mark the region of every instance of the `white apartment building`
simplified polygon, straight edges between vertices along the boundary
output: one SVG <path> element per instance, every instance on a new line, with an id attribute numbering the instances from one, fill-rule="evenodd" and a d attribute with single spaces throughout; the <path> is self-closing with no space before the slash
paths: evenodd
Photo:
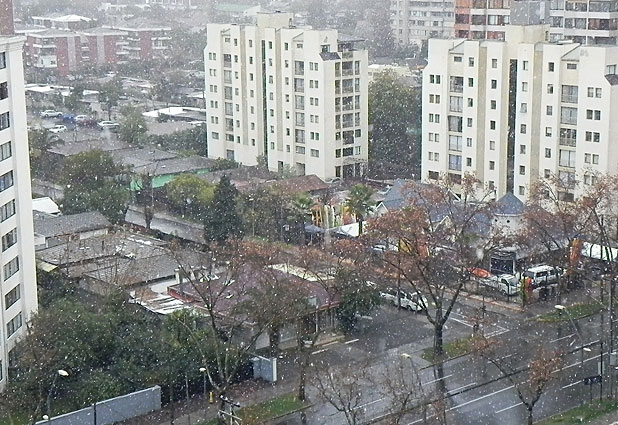
<path id="1" fill-rule="evenodd" d="M 415 44 L 419 44 L 424 40 L 438 37 L 443 38 L 452 37 L 454 33 L 455 15 L 455 5 L 454 0 L 391 0 L 391 27 L 394 41 L 400 45 Z"/>
<path id="2" fill-rule="evenodd" d="M 19 337 L 26 333 L 26 323 L 37 308 L 37 291 L 35 267 L 31 187 L 26 120 L 26 112 L 22 54 L 22 48 L 25 40 L 0 31 L 0 241 L 0 390 L 5 386 L 8 378 L 8 370 L 16 360 L 15 344 Z"/>
<path id="3" fill-rule="evenodd" d="M 355 49 L 354 40 L 343 39 L 336 30 L 317 30 L 292 26 L 292 14 L 282 13 L 258 14 L 257 25 L 211 24 L 207 26 L 208 45 L 205 49 L 206 99 L 208 126 L 208 156 L 214 158 L 229 158 L 246 165 L 256 165 L 259 158 L 266 159 L 269 169 L 276 172 L 290 166 L 298 175 L 314 174 L 323 179 L 344 178 L 362 174 L 368 155 L 368 106 L 367 51 Z"/>
<path id="4" fill-rule="evenodd" d="M 549 43 L 549 25 L 506 26 L 506 41 L 457 40 L 430 40 L 428 64 L 423 74 L 423 115 L 422 178 L 430 180 L 446 175 L 458 182 L 465 173 L 471 173 L 495 191 L 496 198 L 510 192 L 525 202 L 531 183 L 537 179 L 559 176 L 567 185 L 561 196 L 565 201 L 577 196 L 573 182 L 578 181 L 584 185 L 592 183 L 600 173 L 618 174 L 618 120 L 612 119 L 618 112 L 618 46 L 587 46 L 572 42 Z"/>

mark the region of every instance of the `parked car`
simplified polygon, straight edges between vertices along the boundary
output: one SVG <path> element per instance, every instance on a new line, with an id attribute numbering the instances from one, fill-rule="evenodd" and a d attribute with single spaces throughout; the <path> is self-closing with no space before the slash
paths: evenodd
<path id="1" fill-rule="evenodd" d="M 41 115 L 42 118 L 59 118 L 63 117 L 63 113 L 59 111 L 51 110 L 44 110 L 46 111 L 42 111 L 40 115 Z"/>
<path id="2" fill-rule="evenodd" d="M 505 295 L 509 296 L 513 296 L 518 294 L 520 290 L 520 283 L 516 277 L 512 275 L 508 274 L 502 274 L 500 275 L 491 275 L 487 277 L 483 278 L 477 278 L 478 282 L 486 286 L 496 289 Z"/>
<path id="3" fill-rule="evenodd" d="M 115 129 L 119 127 L 119 124 L 115 122 L 111 121 L 102 121 L 98 123 L 99 128 L 103 130 L 105 129 L 109 129 L 110 130 Z"/>
<path id="4" fill-rule="evenodd" d="M 206 121 L 190 121 L 189 124 L 190 125 L 194 127 L 201 127 L 206 125 Z"/>
<path id="5" fill-rule="evenodd" d="M 550 286 L 556 284 L 559 276 L 562 275 L 562 269 L 547 265 L 537 265 L 539 266 L 532 267 L 526 270 L 523 274 L 524 278 L 530 278 L 532 282 L 532 287 L 535 289 L 544 286 Z"/>
<path id="6" fill-rule="evenodd" d="M 56 125 L 48 129 L 49 132 L 54 134 L 63 133 L 67 131 L 67 127 L 64 125 Z"/>
<path id="7" fill-rule="evenodd" d="M 426 298 L 418 292 L 409 293 L 409 292 L 403 290 L 399 290 L 399 297 L 398 296 L 398 292 L 396 288 L 387 288 L 387 289 L 380 291 L 380 296 L 391 303 L 396 306 L 398 305 L 398 298 L 400 297 L 401 307 L 413 311 L 418 312 L 427 308 L 428 302 Z"/>
<path id="8" fill-rule="evenodd" d="M 75 124 L 79 125 L 80 126 L 86 126 L 95 125 L 97 124 L 96 120 L 86 115 L 76 115 L 74 119 Z"/>

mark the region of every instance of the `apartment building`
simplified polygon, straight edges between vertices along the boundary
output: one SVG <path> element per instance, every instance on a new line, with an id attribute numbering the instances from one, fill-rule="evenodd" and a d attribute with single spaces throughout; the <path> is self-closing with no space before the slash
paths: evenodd
<path id="1" fill-rule="evenodd" d="M 118 54 L 122 61 L 146 61 L 156 59 L 164 59 L 168 57 L 171 47 L 171 27 L 155 24 L 143 23 L 114 26 L 113 29 L 126 33 L 119 44 L 120 48 Z"/>
<path id="2" fill-rule="evenodd" d="M 550 35 L 552 40 L 569 39 L 582 44 L 609 44 L 616 45 L 618 38 L 618 1 L 612 0 L 578 1 L 570 0 L 550 0 L 550 22 L 551 26 Z"/>
<path id="3" fill-rule="evenodd" d="M 13 36 L 12 20 L 3 20 L 1 16 L 12 11 L 11 0 L 0 0 L 0 268 L 0 390 L 6 385 L 9 370 L 16 360 L 17 356 L 15 349 L 16 341 L 26 333 L 26 323 L 37 308 L 37 292 L 35 268 L 33 225 L 26 115 L 22 54 L 23 38 Z"/>
<path id="4" fill-rule="evenodd" d="M 400 45 L 419 44 L 424 40 L 437 37 L 442 38 L 452 37 L 454 33 L 455 13 L 454 0 L 391 0 L 391 28 L 395 42 Z"/>
<path id="5" fill-rule="evenodd" d="M 81 67 L 84 60 L 83 56 L 81 36 L 76 32 L 57 29 L 48 29 L 41 31 L 34 31 L 27 34 L 25 49 L 26 59 L 26 65 L 34 68 L 38 70 L 46 70 L 63 75 L 67 75 L 75 71 Z"/>
<path id="6" fill-rule="evenodd" d="M 208 126 L 208 157 L 233 159 L 246 165 L 256 165 L 260 158 L 266 161 L 271 171 L 282 171 L 289 166 L 299 175 L 314 174 L 323 179 L 342 178 L 361 175 L 367 162 L 368 148 L 368 114 L 367 51 L 355 48 L 356 40 L 344 38 L 335 30 L 321 30 L 292 26 L 292 14 L 284 13 L 258 14 L 257 25 L 212 24 L 207 27 L 208 44 L 205 50 L 206 97 Z"/>
<path id="7" fill-rule="evenodd" d="M 549 25 L 514 26 L 506 26 L 506 41 L 452 39 L 448 40 L 430 39 L 428 64 L 423 74 L 423 116 L 422 177 L 429 181 L 445 175 L 459 183 L 464 173 L 471 173 L 495 191 L 496 198 L 510 192 L 525 202 L 531 183 L 538 179 L 559 176 L 564 183 L 560 196 L 567 201 L 577 196 L 575 182 L 580 182 L 582 188 L 594 182 L 599 174 L 618 172 L 618 146 L 614 142 L 618 136 L 618 120 L 612 119 L 618 112 L 618 47 L 603 45 L 582 45 L 571 41 L 549 42 Z"/>

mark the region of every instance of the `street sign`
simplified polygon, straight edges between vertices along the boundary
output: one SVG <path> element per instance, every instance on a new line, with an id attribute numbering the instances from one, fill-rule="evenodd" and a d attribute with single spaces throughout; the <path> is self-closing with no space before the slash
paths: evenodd
<path id="1" fill-rule="evenodd" d="M 584 385 L 591 385 L 599 383 L 603 382 L 602 381 L 602 376 L 600 375 L 594 375 L 596 376 L 592 376 L 584 378 L 583 381 Z"/>

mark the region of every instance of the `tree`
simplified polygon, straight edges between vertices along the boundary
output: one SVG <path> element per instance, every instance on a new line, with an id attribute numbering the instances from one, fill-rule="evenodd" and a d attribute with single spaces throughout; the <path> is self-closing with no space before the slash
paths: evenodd
<path id="1" fill-rule="evenodd" d="M 212 173 L 212 171 L 216 171 L 232 169 L 238 168 L 240 165 L 239 163 L 233 160 L 224 158 L 216 158 L 214 161 L 213 165 L 209 169 Z"/>
<path id="2" fill-rule="evenodd" d="M 140 143 L 142 135 L 146 134 L 147 130 L 146 120 L 139 109 L 132 107 L 127 107 L 123 109 L 123 117 L 120 122 L 118 132 L 120 139 L 134 145 Z"/>
<path id="3" fill-rule="evenodd" d="M 336 314 L 340 326 L 345 332 L 350 332 L 354 330 L 358 321 L 359 316 L 365 316 L 371 313 L 379 304 L 381 299 L 377 290 L 374 286 L 368 284 L 367 280 L 362 277 L 356 269 L 342 269 L 338 269 L 334 278 L 334 284 L 340 297 L 340 303 L 337 309 Z"/>
<path id="4" fill-rule="evenodd" d="M 181 174 L 166 185 L 167 200 L 173 208 L 180 211 L 183 215 L 189 214 L 198 219 L 204 211 L 211 207 L 214 197 L 216 187 L 210 184 L 200 177 L 193 174 Z"/>
<path id="5" fill-rule="evenodd" d="M 64 104 L 67 109 L 72 112 L 79 111 L 83 109 L 82 99 L 84 90 L 84 86 L 80 84 L 75 84 L 73 88 L 70 91 L 69 95 L 64 98 Z"/>
<path id="6" fill-rule="evenodd" d="M 373 190 L 368 186 L 361 184 L 356 184 L 350 191 L 346 205 L 350 212 L 355 215 L 357 221 L 359 226 L 359 236 L 363 230 L 362 226 L 363 222 L 368 213 L 372 212 L 375 204 L 372 200 Z"/>
<path id="7" fill-rule="evenodd" d="M 124 172 L 123 168 L 115 164 L 111 155 L 99 150 L 93 150 L 80 153 L 68 159 L 62 171 L 61 180 L 64 186 L 64 197 L 62 205 L 63 212 L 70 214 L 98 210 L 113 222 L 120 222 L 124 217 L 128 204 L 128 190 L 122 180 Z"/>
<path id="8" fill-rule="evenodd" d="M 240 215 L 237 209 L 237 201 L 238 191 L 225 174 L 221 178 L 215 189 L 212 203 L 210 207 L 205 209 L 203 218 L 205 239 L 210 242 L 224 243 L 231 237 L 236 237 L 241 235 L 243 230 L 243 223 Z"/>
<path id="9" fill-rule="evenodd" d="M 401 177 L 411 177 L 419 174 L 420 164 L 421 91 L 412 88 L 401 81 L 397 75 L 391 72 L 384 72 L 379 74 L 369 87 L 369 123 L 373 126 L 370 138 L 369 170 L 372 174 L 378 176 Z"/>
<path id="10" fill-rule="evenodd" d="M 121 95 L 122 95 L 122 82 L 117 78 L 115 78 L 103 84 L 99 88 L 99 100 L 103 107 L 107 112 L 108 116 L 108 120 L 112 121 L 111 120 L 111 114 L 113 107 L 117 106 Z"/>
<path id="11" fill-rule="evenodd" d="M 436 359 L 436 372 L 440 394 L 445 394 L 443 381 L 444 329 L 464 285 L 468 281 L 469 269 L 481 266 L 486 254 L 501 244 L 501 233 L 496 230 L 494 234 L 486 229 L 484 223 L 493 222 L 491 206 L 486 202 L 490 194 L 472 176 L 466 175 L 458 189 L 459 195 L 455 196 L 453 183 L 445 179 L 435 185 L 411 184 L 404 191 L 410 204 L 400 210 L 390 212 L 372 222 L 368 233 L 359 240 L 367 250 L 379 243 L 386 243 L 396 248 L 387 250 L 377 257 L 379 267 L 376 273 L 383 278 L 400 281 L 412 291 L 422 293 L 435 308 L 429 309 L 424 305 L 423 313 L 433 328 L 434 334 L 433 352 Z M 358 267 L 367 268 L 371 265 L 362 261 L 363 257 L 355 255 L 354 260 L 359 262 Z"/>
<path id="12" fill-rule="evenodd" d="M 46 153 L 52 148 L 65 142 L 55 134 L 51 133 L 45 128 L 28 130 L 29 152 L 30 152 L 31 166 L 33 173 L 37 176 L 46 177 L 55 171 L 52 163 L 51 165 L 47 159 L 46 161 Z"/>

